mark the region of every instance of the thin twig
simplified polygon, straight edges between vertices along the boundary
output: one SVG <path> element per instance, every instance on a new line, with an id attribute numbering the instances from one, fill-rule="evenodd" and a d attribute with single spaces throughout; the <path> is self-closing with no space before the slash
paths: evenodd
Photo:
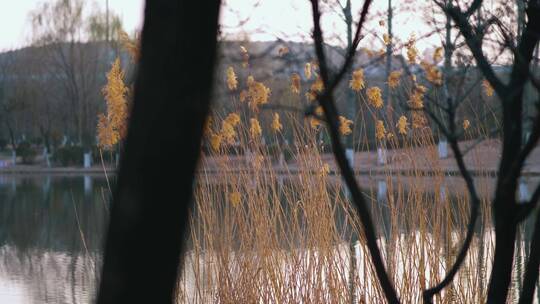
<path id="1" fill-rule="evenodd" d="M 340 137 L 338 129 L 338 116 L 336 107 L 333 98 L 333 91 L 351 64 L 354 56 L 358 41 L 360 32 L 370 6 L 372 0 L 366 0 L 363 6 L 360 19 L 352 46 L 349 50 L 348 55 L 339 73 L 331 81 L 323 46 L 324 44 L 320 20 L 320 13 L 318 0 L 311 0 L 314 29 L 313 34 L 316 54 L 319 61 L 320 74 L 324 84 L 325 89 L 322 95 L 318 96 L 318 100 L 322 107 L 328 124 L 329 132 L 334 155 L 343 177 L 352 197 L 352 201 L 360 218 L 366 239 L 366 243 L 378 278 L 385 296 L 389 303 L 399 303 L 397 294 L 387 273 L 377 243 L 373 222 L 368 209 L 366 201 L 356 180 L 352 169 L 346 157 L 344 149 L 340 141 Z"/>

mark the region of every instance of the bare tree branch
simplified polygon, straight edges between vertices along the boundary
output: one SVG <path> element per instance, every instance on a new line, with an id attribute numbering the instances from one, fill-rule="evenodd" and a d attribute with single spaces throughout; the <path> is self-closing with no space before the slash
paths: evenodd
<path id="1" fill-rule="evenodd" d="M 338 115 L 333 96 L 333 90 L 337 85 L 351 64 L 359 40 L 360 32 L 370 6 L 372 0 L 366 0 L 363 6 L 360 19 L 352 47 L 348 51 L 348 55 L 339 73 L 331 81 L 323 46 L 324 44 L 322 30 L 320 26 L 320 13 L 318 0 L 311 0 L 314 27 L 313 36 L 315 44 L 315 49 L 319 63 L 321 77 L 325 86 L 325 89 L 322 95 L 318 96 L 318 100 L 322 107 L 327 120 L 334 156 L 347 186 L 351 194 L 352 200 L 355 207 L 360 218 L 368 249 L 378 278 L 386 298 L 389 303 L 399 303 L 398 296 L 386 271 L 379 248 L 378 248 L 376 235 L 372 219 L 369 213 L 367 203 L 355 178 L 354 173 L 345 155 L 344 149 L 340 141 L 340 137 L 338 129 Z"/>
<path id="2" fill-rule="evenodd" d="M 467 188 L 469 192 L 471 201 L 470 202 L 471 207 L 467 229 L 466 237 L 458 254 L 454 263 L 442 281 L 437 285 L 429 289 L 425 290 L 423 294 L 425 303 L 432 303 L 432 297 L 451 283 L 454 277 L 464 261 L 471 244 L 474 233 L 474 228 L 480 212 L 480 200 L 476 190 L 472 176 L 466 167 L 462 154 L 455 136 L 450 136 L 448 139 L 460 172 L 466 183 Z"/>
<path id="3" fill-rule="evenodd" d="M 481 70 L 496 92 L 501 96 L 505 94 L 506 86 L 496 75 L 493 69 L 482 50 L 482 41 L 480 36 L 476 34 L 471 25 L 467 19 L 467 15 L 461 12 L 459 8 L 450 5 L 448 6 L 442 5 L 441 8 L 449 14 L 457 25 L 464 37 L 467 45 L 475 58 L 478 66 Z"/>
<path id="4" fill-rule="evenodd" d="M 417 109 L 406 106 L 409 110 L 425 112 L 435 123 L 441 132 L 445 135 L 449 142 L 458 166 L 460 173 L 464 179 L 471 198 L 470 207 L 470 212 L 466 235 L 455 261 L 441 282 L 435 286 L 424 291 L 423 296 L 424 303 L 432 303 L 432 297 L 450 284 L 464 261 L 470 247 L 474 234 L 474 228 L 480 212 L 480 200 L 471 174 L 466 167 L 464 160 L 464 155 L 459 147 L 458 142 L 459 135 L 457 133 L 455 118 L 455 113 L 459 103 L 454 102 L 449 96 L 446 100 L 447 105 L 443 106 L 436 102 L 430 103 L 442 108 L 447 116 L 447 122 L 449 126 L 447 127 L 431 109 L 427 104 L 422 109 Z M 412 75 L 410 69 L 403 63 L 407 75 Z M 462 96 L 463 100 L 472 90 L 471 88 L 467 93 Z"/>

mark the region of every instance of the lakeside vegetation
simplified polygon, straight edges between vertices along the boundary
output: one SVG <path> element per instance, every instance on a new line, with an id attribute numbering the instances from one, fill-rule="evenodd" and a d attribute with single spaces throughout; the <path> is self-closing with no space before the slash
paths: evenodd
<path id="1" fill-rule="evenodd" d="M 98 167 L 106 175 L 97 192 L 89 175 L 77 181 L 83 202 L 102 203 L 99 210 L 86 205 L 82 212 L 96 212 L 97 224 L 108 227 L 104 254 L 98 249 L 102 235 L 93 235 L 89 251 L 84 233 L 94 218 L 81 225 L 75 202 L 65 214 L 73 215 L 81 239 L 72 241 L 74 266 L 79 258 L 93 273 L 82 278 L 100 290 L 98 301 L 157 299 L 185 303 L 532 303 L 540 301 L 539 279 L 540 259 L 540 167 L 535 161 L 540 158 L 540 93 L 539 63 L 540 3 L 535 0 L 521 0 L 517 9 L 507 3 L 473 0 L 469 9 L 456 2 L 433 0 L 432 33 L 397 38 L 393 26 L 394 6 L 391 0 L 383 14 L 370 14 L 371 0 L 363 1 L 357 21 L 350 2 L 309 0 L 313 21 L 310 42 L 260 42 L 223 40 L 219 28 L 219 2 L 203 5 L 186 1 L 198 15 L 212 14 L 212 24 L 188 30 L 183 26 L 171 37 L 165 20 L 145 23 L 145 38 L 124 32 L 117 16 L 111 25 L 99 10 L 83 18 L 83 0 L 55 0 L 32 11 L 32 47 L 0 55 L 0 117 L 7 128 L 0 130 L 0 167 L 29 168 L 73 167 L 74 173 Z M 2 196 L 27 198 L 26 194 L 51 198 L 51 181 L 48 177 L 41 192 L 25 178 L 21 183 L 0 177 Z M 331 45 L 321 16 L 332 10 L 342 19 L 347 35 L 339 45 Z M 3 204 L 0 215 L 20 212 L 45 224 L 49 213 L 32 212 L 23 205 Z M 440 35 L 440 43 L 420 53 L 417 44 L 430 35 Z M 162 7 L 148 0 L 147 19 L 166 15 Z M 166 18 L 187 22 L 185 9 L 171 9 Z M 30 239 L 42 241 L 39 231 L 28 229 Z M 69 202 L 66 190 L 52 205 Z M 6 257 L 25 250 L 0 248 Z M 27 244 L 7 234 L 6 240 Z M 203 61 L 192 60 L 202 53 L 207 55 Z"/>

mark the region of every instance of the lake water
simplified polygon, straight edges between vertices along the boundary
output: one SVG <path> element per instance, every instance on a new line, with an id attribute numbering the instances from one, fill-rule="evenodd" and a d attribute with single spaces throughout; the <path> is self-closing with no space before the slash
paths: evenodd
<path id="1" fill-rule="evenodd" d="M 108 200 L 109 192 L 105 178 L 101 176 L 22 176 L 0 175 L 0 303 L 26 304 L 35 303 L 90 303 L 95 295 L 96 283 L 99 277 L 100 257 L 108 215 Z"/>
<path id="2" fill-rule="evenodd" d="M 26 304 L 41 303 L 91 303 L 95 297 L 101 263 L 101 254 L 108 217 L 110 192 L 107 181 L 104 176 L 60 176 L 36 175 L 32 176 L 0 175 L 0 303 Z M 377 201 L 384 200 L 387 186 L 383 180 L 360 177 L 360 184 L 369 184 Z M 520 189 L 523 195 L 538 182 L 538 178 L 528 180 Z M 438 195 L 452 195 L 460 190 L 451 188 L 437 191 Z"/>

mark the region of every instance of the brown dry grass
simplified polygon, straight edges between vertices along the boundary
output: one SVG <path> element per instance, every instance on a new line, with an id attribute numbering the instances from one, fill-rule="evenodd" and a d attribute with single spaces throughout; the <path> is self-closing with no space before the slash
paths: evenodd
<path id="1" fill-rule="evenodd" d="M 179 287 L 178 301 L 182 303 L 351 303 L 353 294 L 358 303 L 384 303 L 384 297 L 377 283 L 356 216 L 340 178 L 327 173 L 316 133 L 307 126 L 292 122 L 296 136 L 295 163 L 299 170 L 293 175 L 277 172 L 267 147 L 259 142 L 251 140 L 247 134 L 248 125 L 241 124 L 239 128 L 239 144 L 252 152 L 248 156 L 251 166 L 237 168 L 226 152 L 226 148 L 221 150 L 218 164 L 221 173 L 206 172 L 204 159 L 195 187 L 195 205 L 191 219 L 191 232 Z M 380 236 L 379 242 L 387 267 L 403 303 L 421 303 L 421 291 L 439 281 L 459 250 L 469 213 L 469 201 L 466 192 L 451 193 L 443 170 L 436 170 L 432 176 L 426 177 L 415 173 L 414 166 L 409 176 L 396 176 L 391 174 L 370 178 L 372 187 L 365 187 L 365 194 L 371 202 L 372 213 Z M 478 303 L 484 300 L 494 242 L 489 223 L 491 214 L 484 212 L 469 254 L 454 283 L 434 300 L 438 303 Z M 429 154 L 435 165 L 438 158 L 431 133 L 426 130 L 412 134 L 405 145 L 431 150 Z M 241 202 L 236 204 L 230 200 L 233 192 L 240 192 Z M 478 188 L 488 188 L 489 179 L 479 179 Z M 352 282 L 350 277 L 352 262 L 356 269 Z M 490 197 L 486 195 L 483 199 L 484 206 Z M 428 178 L 430 187 L 423 186 Z"/>

